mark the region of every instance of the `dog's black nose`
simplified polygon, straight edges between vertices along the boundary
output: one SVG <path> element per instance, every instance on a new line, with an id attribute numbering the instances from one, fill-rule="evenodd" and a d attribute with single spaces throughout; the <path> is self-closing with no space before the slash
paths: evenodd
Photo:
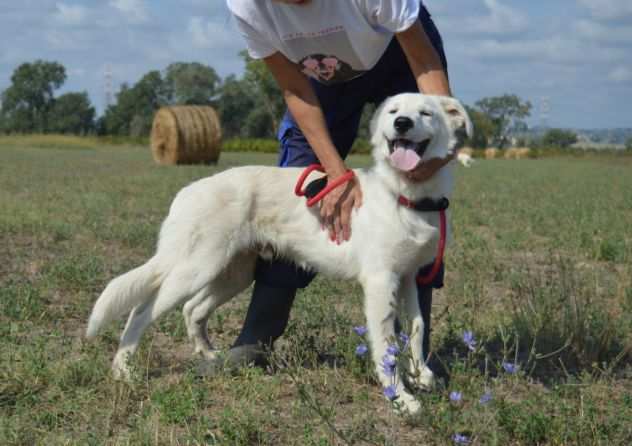
<path id="1" fill-rule="evenodd" d="M 394 122 L 394 126 L 397 132 L 400 133 L 404 133 L 413 127 L 414 125 L 413 121 L 410 118 L 401 116 L 397 118 L 396 118 Z"/>

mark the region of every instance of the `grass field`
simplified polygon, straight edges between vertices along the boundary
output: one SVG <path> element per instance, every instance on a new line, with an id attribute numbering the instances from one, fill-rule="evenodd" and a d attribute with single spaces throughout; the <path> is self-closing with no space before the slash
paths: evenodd
<path id="1" fill-rule="evenodd" d="M 632 436 L 632 157 L 479 162 L 471 169 L 458 168 L 458 188 L 452 202 L 454 241 L 447 254 L 446 287 L 434 295 L 432 368 L 439 374 L 440 386 L 433 392 L 419 395 L 424 413 L 411 419 L 394 415 L 365 358 L 355 356 L 355 348 L 362 340 L 351 328 L 363 324 L 358 285 L 319 278 L 298 296 L 287 333 L 279 342 L 273 367 L 197 380 L 181 313 L 174 312 L 149 330 L 134 361 L 135 377 L 131 384 L 113 381 L 108 371 L 123 321 L 91 343 L 82 338 L 90 308 L 109 279 L 145 261 L 153 250 L 159 225 L 176 191 L 191 181 L 234 165 L 275 162 L 270 155 L 226 153 L 216 167 L 157 167 L 145 148 L 47 145 L 0 143 L 0 445 L 339 445 L 446 445 L 460 442 L 481 445 L 630 445 Z M 227 347 L 237 335 L 249 299 L 246 293 L 218 311 L 209 326 L 218 346 Z M 472 331 L 476 342 L 472 352 L 462 339 L 464 331 Z M 368 158 L 356 157 L 350 162 L 356 166 L 369 164 Z"/>

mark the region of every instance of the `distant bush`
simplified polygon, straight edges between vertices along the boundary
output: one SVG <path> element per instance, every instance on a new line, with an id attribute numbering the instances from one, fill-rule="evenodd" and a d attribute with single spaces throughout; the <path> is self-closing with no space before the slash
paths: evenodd
<path id="1" fill-rule="evenodd" d="M 225 152 L 248 152 L 271 153 L 277 153 L 279 150 L 279 142 L 274 139 L 250 138 L 232 138 L 222 142 L 222 146 L 221 150 Z"/>
<path id="2" fill-rule="evenodd" d="M 149 142 L 148 138 L 144 137 L 108 136 L 81 136 L 54 134 L 15 134 L 11 135 L 0 135 L 0 146 L 34 147 L 48 149 L 94 149 L 101 146 L 148 146 Z"/>
<path id="3" fill-rule="evenodd" d="M 279 142 L 275 139 L 243 138 L 232 138 L 222 142 L 222 151 L 229 152 L 249 152 L 272 153 L 277 153 L 279 150 Z M 354 143 L 351 150 L 351 153 L 360 154 L 369 154 L 372 149 L 368 140 L 359 137 Z"/>

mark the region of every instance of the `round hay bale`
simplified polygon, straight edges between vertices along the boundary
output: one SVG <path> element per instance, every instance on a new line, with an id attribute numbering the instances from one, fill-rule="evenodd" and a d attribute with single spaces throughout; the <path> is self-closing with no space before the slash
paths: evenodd
<path id="1" fill-rule="evenodd" d="M 504 154 L 504 158 L 508 160 L 515 159 L 517 160 L 518 158 L 518 149 L 514 148 L 508 148 L 510 149 L 506 149 Z"/>
<path id="2" fill-rule="evenodd" d="M 499 150 L 495 148 L 486 148 L 484 152 L 485 159 L 491 160 L 489 159 L 495 159 L 498 155 Z"/>
<path id="3" fill-rule="evenodd" d="M 531 154 L 531 152 L 530 148 L 529 148 L 523 147 L 525 148 L 518 148 L 516 149 L 517 153 L 516 152 L 517 159 L 526 159 L 530 158 Z"/>
<path id="4" fill-rule="evenodd" d="M 184 164 L 217 163 L 220 154 L 222 133 L 218 115 L 213 108 L 206 106 L 175 106 L 161 108 L 154 117 L 151 134 L 151 147 L 154 160 L 158 163 L 167 165 Z"/>

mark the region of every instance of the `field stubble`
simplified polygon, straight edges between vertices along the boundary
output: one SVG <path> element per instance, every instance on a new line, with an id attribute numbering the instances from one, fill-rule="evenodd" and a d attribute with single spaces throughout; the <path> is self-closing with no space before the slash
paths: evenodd
<path id="1" fill-rule="evenodd" d="M 286 335 L 280 340 L 274 365 L 265 370 L 255 368 L 204 380 L 196 379 L 181 315 L 175 311 L 150 329 L 134 362 L 136 372 L 132 384 L 113 382 L 108 371 L 122 323 L 110 328 L 93 343 L 81 339 L 91 306 L 109 279 L 144 261 L 153 251 L 158 228 L 176 191 L 191 181 L 237 164 L 274 163 L 272 155 L 225 153 L 215 167 L 157 167 L 151 161 L 149 151 L 131 147 L 74 149 L 0 146 L 0 437 L 4 445 L 105 444 L 332 445 L 336 444 L 443 445 L 461 441 L 484 445 L 631 444 L 632 440 L 632 369 L 630 365 L 632 340 L 632 160 L 625 158 L 552 159 L 515 161 L 482 161 L 470 169 L 458 168 L 458 185 L 452 207 L 454 242 L 448 251 L 446 287 L 434 295 L 432 368 L 441 376 L 438 390 L 419 395 L 424 411 L 412 420 L 394 416 L 374 378 L 366 358 L 354 354 L 361 339 L 351 328 L 364 323 L 358 285 L 319 278 L 298 297 Z M 237 334 L 249 299 L 246 293 L 216 312 L 209 328 L 218 346 L 227 347 Z M 353 165 L 367 165 L 367 157 L 352 158 Z"/>

